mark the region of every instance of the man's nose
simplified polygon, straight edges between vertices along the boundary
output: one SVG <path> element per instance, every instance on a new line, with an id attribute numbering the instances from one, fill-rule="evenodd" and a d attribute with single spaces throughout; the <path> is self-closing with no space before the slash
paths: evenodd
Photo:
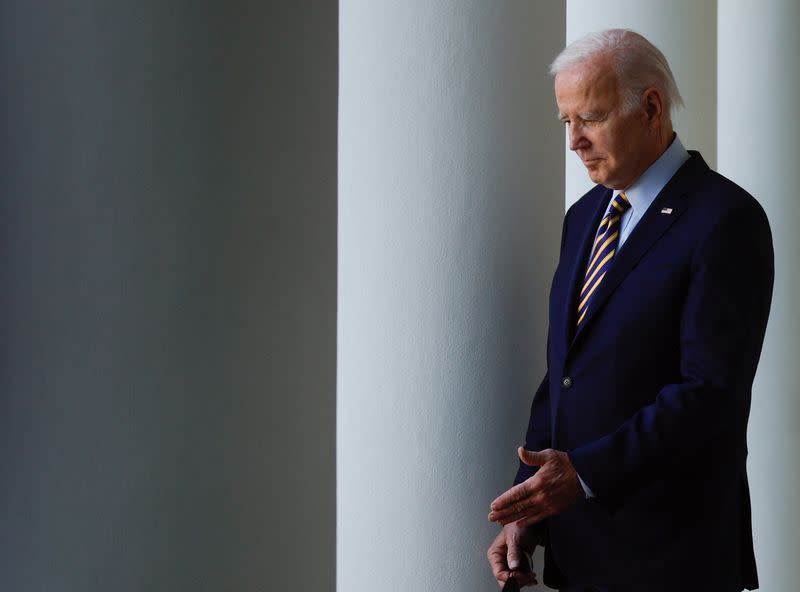
<path id="1" fill-rule="evenodd" d="M 569 145 L 570 150 L 574 151 L 588 146 L 588 141 L 583 132 L 582 126 L 578 125 L 568 125 Z"/>

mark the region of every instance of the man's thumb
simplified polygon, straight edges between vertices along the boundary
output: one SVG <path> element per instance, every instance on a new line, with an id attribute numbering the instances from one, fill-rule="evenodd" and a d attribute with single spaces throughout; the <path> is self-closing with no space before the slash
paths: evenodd
<path id="1" fill-rule="evenodd" d="M 519 446 L 518 451 L 519 459 L 528 466 L 542 466 L 547 460 L 546 456 L 542 452 L 526 450 L 525 448 Z"/>
<path id="2" fill-rule="evenodd" d="M 511 538 L 507 543 L 507 564 L 511 571 L 516 570 L 520 568 L 519 548 L 517 543 L 516 538 Z"/>

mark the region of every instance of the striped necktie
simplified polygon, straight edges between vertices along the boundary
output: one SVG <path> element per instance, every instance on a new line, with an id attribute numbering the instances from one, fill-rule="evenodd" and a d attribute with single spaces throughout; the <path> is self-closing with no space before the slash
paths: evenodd
<path id="1" fill-rule="evenodd" d="M 612 201 L 605 216 L 599 226 L 596 238 L 593 245 L 582 288 L 578 298 L 577 327 L 580 327 L 588 309 L 591 298 L 602 281 L 614 258 L 619 241 L 620 220 L 622 215 L 631 205 L 626 195 L 622 191 Z"/>

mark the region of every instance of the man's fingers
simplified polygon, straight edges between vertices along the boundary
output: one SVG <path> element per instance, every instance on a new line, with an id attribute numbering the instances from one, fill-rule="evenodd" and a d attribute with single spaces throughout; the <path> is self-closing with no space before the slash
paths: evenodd
<path id="1" fill-rule="evenodd" d="M 536 497 L 531 497 L 501 511 L 492 511 L 488 516 L 489 521 L 504 524 L 504 525 L 530 515 L 534 512 L 540 511 L 539 504 L 539 499 Z"/>
<path id="2" fill-rule="evenodd" d="M 517 523 L 521 520 L 529 517 L 531 515 L 528 513 L 519 513 L 495 520 L 493 521 L 503 526 L 514 523 Z"/>
<path id="3" fill-rule="evenodd" d="M 519 585 L 521 587 L 538 584 L 535 574 L 532 572 L 512 572 L 510 575 L 514 577 L 516 581 Z"/>
<path id="4" fill-rule="evenodd" d="M 530 451 L 520 446 L 518 449 L 518 455 L 521 461 L 529 466 L 541 466 L 547 462 L 550 450 L 540 451 Z"/>
<path id="5" fill-rule="evenodd" d="M 514 523 L 521 528 L 535 524 L 547 517 L 553 514 L 553 512 L 545 509 L 540 509 L 536 508 L 523 513 L 516 514 L 500 519 L 494 521 L 503 526 Z"/>
<path id="6" fill-rule="evenodd" d="M 525 485 L 526 481 L 510 488 L 491 502 L 490 507 L 493 510 L 498 510 L 510 505 L 527 496 Z"/>
<path id="7" fill-rule="evenodd" d="M 501 590 L 505 585 L 509 577 L 513 576 L 512 572 L 507 570 L 508 571 L 502 571 L 498 573 L 493 574 L 498 583 Z"/>
<path id="8" fill-rule="evenodd" d="M 489 521 L 498 522 L 505 524 L 512 522 L 521 517 L 530 513 L 532 508 L 537 507 L 537 499 L 533 497 L 529 497 L 501 510 L 494 510 L 489 513 L 488 517 Z M 517 517 L 513 520 L 510 518 Z"/>
<path id="9" fill-rule="evenodd" d="M 489 521 L 496 522 L 500 521 L 512 516 L 524 513 L 535 504 L 530 500 L 523 500 L 501 510 L 494 510 L 489 513 L 488 517 Z"/>
<path id="10" fill-rule="evenodd" d="M 526 573 L 522 574 L 517 572 L 514 572 L 509 575 L 509 577 L 513 576 L 520 589 L 527 586 L 533 586 L 539 584 L 534 574 L 530 573 Z M 497 580 L 498 585 L 501 589 L 505 587 L 507 578 L 503 580 Z"/>
<path id="11" fill-rule="evenodd" d="M 554 512 L 546 511 L 541 511 L 531 515 L 520 518 L 517 522 L 517 525 L 519 528 L 523 528 L 534 525 L 551 516 Z"/>
<path id="12" fill-rule="evenodd" d="M 506 567 L 495 569 L 495 566 L 493 564 L 492 569 L 493 576 L 499 581 L 505 582 L 511 574 L 511 570 Z"/>
<path id="13" fill-rule="evenodd" d="M 496 498 L 490 505 L 490 509 L 493 511 L 499 511 L 507 508 L 529 497 L 532 493 L 531 488 L 532 484 L 530 479 L 524 482 L 514 486 Z"/>
<path id="14" fill-rule="evenodd" d="M 505 582 L 509 576 L 510 572 L 506 560 L 507 546 L 504 533 L 501 532 L 495 539 L 488 550 L 487 555 L 494 577 L 499 581 Z"/>
<path id="15" fill-rule="evenodd" d="M 537 583 L 535 576 L 532 570 L 532 566 L 528 561 L 527 557 L 524 557 L 521 549 L 519 545 L 519 541 L 517 535 L 511 534 L 507 541 L 507 564 L 511 572 L 509 575 L 514 578 L 521 587 Z"/>
<path id="16" fill-rule="evenodd" d="M 524 554 L 524 544 L 532 548 L 537 544 L 538 535 L 530 531 L 525 533 L 514 527 L 503 529 L 494 540 L 487 551 L 487 556 L 491 566 L 493 575 L 501 588 L 505 585 L 509 578 L 513 577 L 520 587 L 536 585 L 538 582 L 527 557 Z M 509 567 L 512 563 L 516 567 Z"/>
<path id="17" fill-rule="evenodd" d="M 515 522 L 519 528 L 521 528 L 535 524 L 556 513 L 552 504 L 538 503 L 533 503 L 529 506 L 518 511 L 508 511 L 500 515 L 492 512 L 489 516 L 489 520 L 504 526 Z"/>

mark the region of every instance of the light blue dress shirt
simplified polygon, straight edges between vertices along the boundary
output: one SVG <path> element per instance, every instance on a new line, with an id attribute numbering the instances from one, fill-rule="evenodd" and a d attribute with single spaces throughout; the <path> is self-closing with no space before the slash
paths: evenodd
<path id="1" fill-rule="evenodd" d="M 663 188 L 679 169 L 690 157 L 680 140 L 676 135 L 667 150 L 628 188 L 623 190 L 631 205 L 622 215 L 620 222 L 620 233 L 617 251 L 619 251 L 639 221 Z M 592 491 L 578 474 L 579 480 L 587 498 L 596 497 Z M 611 201 L 622 191 L 614 190 L 606 210 L 610 207 Z"/>
<path id="2" fill-rule="evenodd" d="M 663 188 L 679 169 L 690 157 L 680 140 L 676 135 L 669 147 L 625 192 L 631 207 L 623 213 L 620 222 L 619 251 L 641 218 Z M 614 189 L 611 200 L 616 196 L 622 191 Z"/>

